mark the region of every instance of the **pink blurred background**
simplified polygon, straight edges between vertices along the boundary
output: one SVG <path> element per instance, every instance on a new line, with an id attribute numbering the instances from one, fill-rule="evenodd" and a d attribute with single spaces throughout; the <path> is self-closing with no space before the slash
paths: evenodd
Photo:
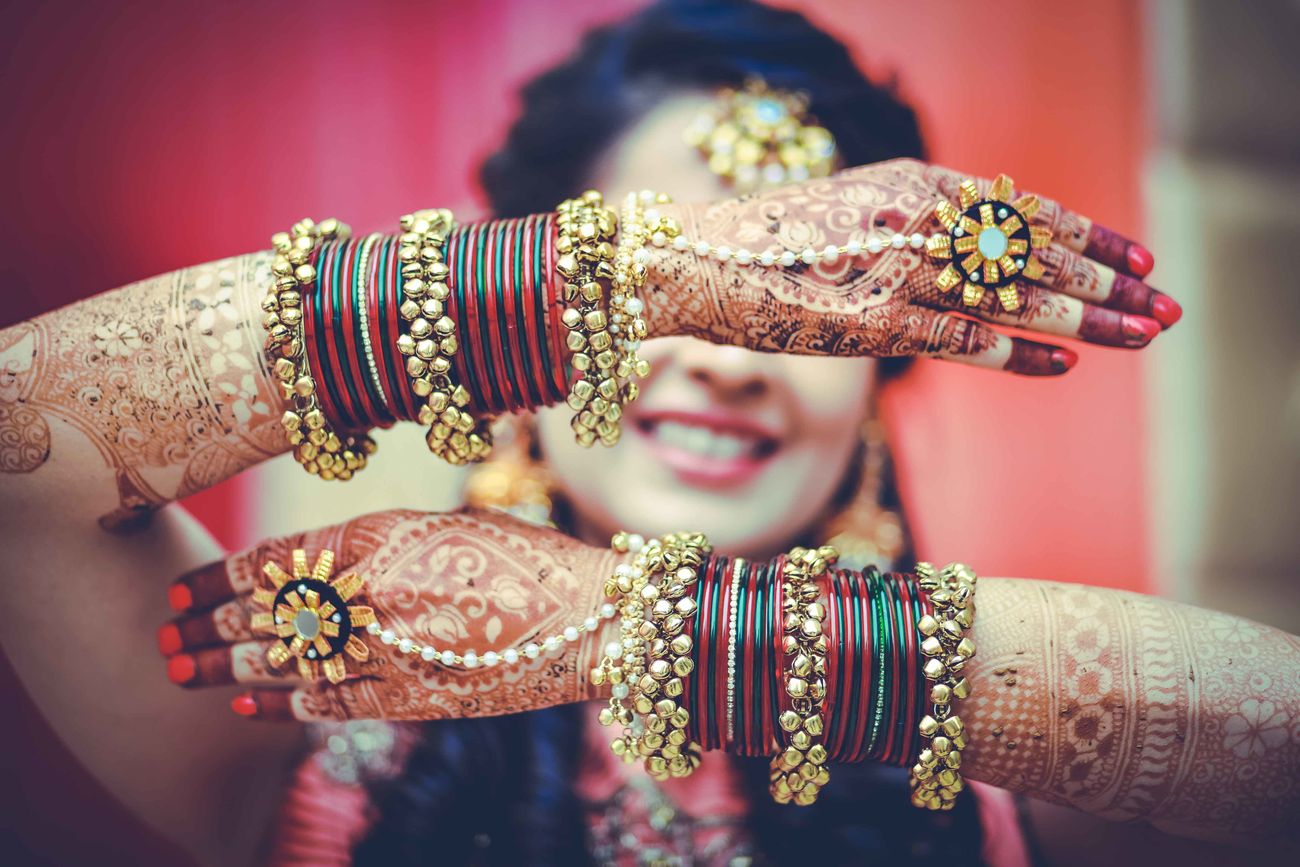
<path id="1" fill-rule="evenodd" d="M 639 2 L 369 2 L 263 3 L 231 0 L 214 4 L 26 4 L 5 12 L 5 82 L 0 98 L 6 191 L 0 221 L 5 297 L 0 326 L 142 277 L 266 246 L 270 233 L 304 215 L 339 215 L 361 231 L 386 229 L 398 214 L 417 206 L 481 202 L 473 179 L 478 162 L 498 143 L 514 111 L 517 85 L 572 48 L 584 28 L 636 8 Z M 1144 515 L 1146 442 L 1141 358 L 1120 351 L 1084 348 L 1078 368 L 1062 381 L 1032 381 L 924 362 L 888 393 L 884 408 L 922 554 L 944 559 L 958 552 L 991 574 L 1026 575 L 1143 590 L 1150 588 Z M 848 43 L 868 73 L 898 80 L 903 95 L 919 109 L 932 159 L 975 174 L 1011 173 L 1019 185 L 1059 198 L 1125 233 L 1141 234 L 1139 173 L 1148 142 L 1142 17 L 1133 3 L 1116 0 L 1054 6 L 1049 17 L 1035 0 L 982 3 L 789 2 Z M 238 478 L 187 503 L 228 547 L 245 546 L 259 536 L 256 491 Z M 993 46 L 978 25 L 991 16 L 999 25 Z"/>

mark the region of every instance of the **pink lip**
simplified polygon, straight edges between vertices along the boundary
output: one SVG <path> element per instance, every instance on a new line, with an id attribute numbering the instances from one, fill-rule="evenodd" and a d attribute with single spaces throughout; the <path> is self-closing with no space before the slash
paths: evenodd
<path id="1" fill-rule="evenodd" d="M 742 486 L 753 480 L 779 452 L 782 438 L 780 433 L 749 418 L 718 412 L 643 411 L 636 413 L 631 426 L 643 440 L 649 450 L 684 484 L 699 488 L 722 489 Z M 728 459 L 703 456 L 662 442 L 653 432 L 654 426 L 665 420 L 761 440 L 771 444 L 761 456 L 744 455 Z"/>

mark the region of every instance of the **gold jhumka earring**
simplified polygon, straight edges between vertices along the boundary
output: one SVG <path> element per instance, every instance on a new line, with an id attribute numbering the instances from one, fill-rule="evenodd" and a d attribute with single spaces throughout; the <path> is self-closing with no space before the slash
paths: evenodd
<path id="1" fill-rule="evenodd" d="M 893 569 L 907 545 L 907 533 L 901 514 L 881 503 L 888 475 L 892 471 L 883 426 L 873 415 L 863 423 L 860 477 L 856 489 L 847 503 L 826 524 L 826 544 L 840 550 L 839 564 L 841 568 L 860 569 L 873 564 L 883 572 Z"/>

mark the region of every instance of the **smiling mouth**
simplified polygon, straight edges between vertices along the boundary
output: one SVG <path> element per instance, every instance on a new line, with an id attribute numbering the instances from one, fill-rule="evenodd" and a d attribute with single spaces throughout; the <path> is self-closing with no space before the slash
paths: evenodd
<path id="1" fill-rule="evenodd" d="M 703 459 L 720 462 L 737 462 L 760 461 L 770 457 L 777 451 L 779 444 L 777 439 L 752 432 L 736 430 L 723 430 L 707 425 L 675 420 L 650 418 L 637 420 L 637 429 L 651 441 L 664 448 Z"/>

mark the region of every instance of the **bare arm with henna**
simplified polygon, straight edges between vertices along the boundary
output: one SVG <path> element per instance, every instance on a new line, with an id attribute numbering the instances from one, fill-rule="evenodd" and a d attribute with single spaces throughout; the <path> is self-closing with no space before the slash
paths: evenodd
<path id="1" fill-rule="evenodd" d="M 935 284 L 941 267 L 921 249 L 885 249 L 882 253 L 776 268 L 737 265 L 736 250 L 815 251 L 856 242 L 865 247 L 870 237 L 929 235 L 939 227 L 933 211 L 937 199 L 956 201 L 963 174 L 905 158 L 853 169 L 830 178 L 700 207 L 663 208 L 681 221 L 684 235 L 692 242 L 703 240 L 728 249 L 727 261 L 673 249 L 659 250 L 652 260 L 648 307 L 652 332 L 672 327 L 706 339 L 769 351 L 811 354 L 936 357 L 986 368 L 1032 375 L 1060 374 L 1075 363 L 1075 354 L 1055 344 L 1062 337 L 1108 346 L 1139 349 L 1180 318 L 1181 309 L 1173 299 L 1142 282 L 1152 261 L 1145 248 L 1046 198 L 1029 224 L 1050 230 L 1055 241 L 1037 255 L 1046 269 L 1039 280 L 1019 282 L 1020 310 L 1005 313 L 991 291 L 977 307 L 964 307 L 960 291 L 942 293 Z M 1010 337 L 994 326 L 1017 327 L 1050 338 L 1050 342 Z M 987 194 L 991 183 L 979 180 L 980 194 Z"/>
<path id="2" fill-rule="evenodd" d="M 982 578 L 974 636 L 979 651 L 970 671 L 975 692 L 960 708 L 971 734 L 963 770 L 969 777 L 1113 819 L 1146 821 L 1172 833 L 1253 841 L 1294 833 L 1289 824 L 1299 805 L 1292 781 L 1300 771 L 1300 639 L 1248 621 L 1136 594 L 1048 582 Z M 367 516 L 348 524 L 273 542 L 183 577 L 199 609 L 174 624 L 196 671 L 191 687 L 238 682 L 249 686 L 258 717 L 313 720 L 346 717 L 429 719 L 510 713 L 595 697 L 585 678 L 601 640 L 584 640 L 531 662 L 465 671 L 397 652 L 368 636 L 372 657 L 343 685 L 307 684 L 269 670 L 263 661 L 267 643 L 249 632 L 250 594 L 266 559 L 287 563 L 293 547 L 336 549 L 341 567 L 354 568 L 367 579 L 367 598 L 386 627 L 419 642 L 454 650 L 500 648 L 546 637 L 594 612 L 613 556 L 543 529 L 492 514 L 467 511 L 445 516 L 396 511 Z"/>
<path id="3" fill-rule="evenodd" d="M 74 519 L 89 506 L 118 501 L 96 517 L 108 528 L 130 527 L 167 502 L 198 492 L 286 449 L 278 424 L 284 400 L 263 359 L 260 300 L 270 279 L 270 253 L 259 253 L 202 265 L 136 283 L 0 331 L 0 476 L 30 476 L 34 484 L 6 483 L 0 494 L 40 494 L 35 503 Z M 1021 285 L 1022 309 L 1005 314 L 991 292 L 977 308 L 961 307 L 958 293 L 943 294 L 934 286 L 938 268 L 921 250 L 903 248 L 826 263 L 763 269 L 663 249 L 654 261 L 648 310 L 652 336 L 686 334 L 767 351 L 841 355 L 932 356 L 1029 374 L 1062 373 L 1073 363 L 1073 355 L 1047 343 L 1009 337 L 992 326 L 1003 325 L 1113 346 L 1142 347 L 1176 314 L 1177 304 L 1135 277 L 1132 243 L 1047 199 L 1030 222 L 1053 231 L 1056 241 L 1039 255 L 1047 269 L 1041 280 Z M 689 237 L 740 247 L 804 250 L 861 242 L 871 235 L 928 234 L 935 229 L 934 202 L 956 197 L 961 174 L 912 160 L 895 160 L 713 206 L 679 206 L 675 211 Z M 69 497 L 50 496 L 49 475 L 35 472 L 55 460 Z M 54 448 L 56 431 L 89 448 Z"/>

